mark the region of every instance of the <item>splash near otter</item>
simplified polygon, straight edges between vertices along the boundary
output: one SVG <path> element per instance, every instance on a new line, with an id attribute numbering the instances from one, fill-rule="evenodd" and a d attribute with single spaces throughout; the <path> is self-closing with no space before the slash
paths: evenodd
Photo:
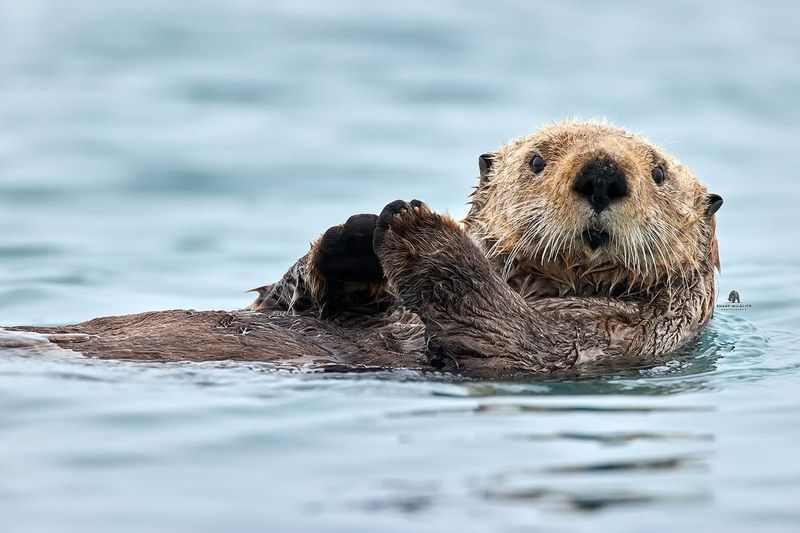
<path id="1" fill-rule="evenodd" d="M 90 356 L 131 359 L 172 360 L 236 359 L 321 364 L 434 368 L 479 375 L 518 372 L 548 373 L 596 365 L 620 365 L 656 362 L 690 341 L 711 317 L 715 300 L 715 270 L 720 267 L 714 217 L 724 200 L 708 191 L 679 160 L 639 136 L 603 123 L 567 122 L 551 125 L 479 157 L 479 176 L 467 217 L 461 223 L 437 213 L 418 200 L 390 202 L 379 214 L 357 215 L 325 232 L 279 282 L 254 289 L 259 295 L 247 310 L 228 313 L 179 311 L 104 318 L 65 328 L 19 328 L 48 334 L 53 341 Z M 63 337 L 63 333 L 82 333 L 80 337 Z"/>

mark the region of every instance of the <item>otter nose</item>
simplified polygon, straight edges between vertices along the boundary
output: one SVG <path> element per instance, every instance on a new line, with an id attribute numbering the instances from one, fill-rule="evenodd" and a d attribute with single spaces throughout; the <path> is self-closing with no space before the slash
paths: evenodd
<path id="1" fill-rule="evenodd" d="M 573 186 L 574 191 L 588 200 L 596 213 L 600 213 L 608 207 L 611 202 L 628 194 L 627 180 L 624 173 L 611 158 L 597 158 L 587 162 L 575 178 Z"/>

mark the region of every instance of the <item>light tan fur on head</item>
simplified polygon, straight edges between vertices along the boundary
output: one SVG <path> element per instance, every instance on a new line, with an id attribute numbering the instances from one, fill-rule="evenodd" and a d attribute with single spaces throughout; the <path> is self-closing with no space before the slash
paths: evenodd
<path id="1" fill-rule="evenodd" d="M 713 276 L 713 268 L 719 266 L 713 216 L 707 216 L 708 191 L 687 168 L 669 154 L 641 137 L 604 123 L 592 122 L 563 122 L 544 127 L 535 133 L 514 140 L 487 156 L 491 160 L 472 199 L 472 208 L 463 223 L 470 234 L 484 246 L 489 257 L 509 281 L 525 296 L 615 296 L 644 293 L 657 286 L 685 285 L 697 277 Z M 575 178 L 588 162 L 599 158 L 612 160 L 627 178 L 628 193 L 598 213 L 574 189 Z M 589 229 L 608 233 L 608 242 L 593 250 L 581 236 Z M 536 174 L 531 167 L 532 158 L 537 155 L 545 160 L 545 168 Z M 664 180 L 659 185 L 652 179 L 655 167 L 663 168 Z"/>

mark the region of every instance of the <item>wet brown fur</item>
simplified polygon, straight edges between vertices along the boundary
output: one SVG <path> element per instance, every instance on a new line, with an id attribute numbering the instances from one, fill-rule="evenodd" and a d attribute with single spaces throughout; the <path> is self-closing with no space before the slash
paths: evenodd
<path id="1" fill-rule="evenodd" d="M 389 205 L 378 219 L 374 247 L 385 277 L 380 281 L 330 280 L 315 267 L 321 240 L 277 283 L 256 289 L 259 298 L 246 310 L 232 313 L 175 311 L 99 319 L 67 328 L 23 328 L 49 335 L 57 344 L 97 357 L 167 361 L 228 359 L 296 363 L 442 368 L 483 375 L 511 372 L 554 372 L 590 365 L 638 364 L 659 361 L 690 340 L 711 317 L 715 295 L 714 270 L 719 267 L 714 217 L 706 215 L 708 192 L 684 165 L 643 138 L 605 124 L 568 122 L 547 126 L 534 134 L 511 141 L 490 156 L 494 162 L 473 193 L 469 215 L 460 223 L 435 213 L 422 203 Z M 598 215 L 571 190 L 574 177 L 588 160 L 601 156 L 613 159 L 628 177 L 629 194 Z M 580 236 L 588 227 L 609 232 L 609 242 L 593 251 Z M 540 155 L 548 164 L 535 176 L 529 165 L 532 155 Z M 660 186 L 650 178 L 655 165 L 664 168 L 665 180 Z M 64 333 L 88 333 L 78 342 L 52 336 Z"/>

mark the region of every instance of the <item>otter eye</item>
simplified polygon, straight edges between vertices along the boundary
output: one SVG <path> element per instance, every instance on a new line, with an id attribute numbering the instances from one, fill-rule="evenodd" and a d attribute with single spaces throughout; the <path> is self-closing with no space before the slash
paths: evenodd
<path id="1" fill-rule="evenodd" d="M 537 155 L 532 158 L 530 165 L 532 170 L 534 174 L 537 174 L 544 170 L 546 163 L 544 159 L 538 155 Z"/>
<path id="2" fill-rule="evenodd" d="M 652 173 L 652 177 L 655 183 L 660 185 L 663 182 L 664 178 L 664 172 L 662 166 L 658 166 L 653 169 Z"/>

